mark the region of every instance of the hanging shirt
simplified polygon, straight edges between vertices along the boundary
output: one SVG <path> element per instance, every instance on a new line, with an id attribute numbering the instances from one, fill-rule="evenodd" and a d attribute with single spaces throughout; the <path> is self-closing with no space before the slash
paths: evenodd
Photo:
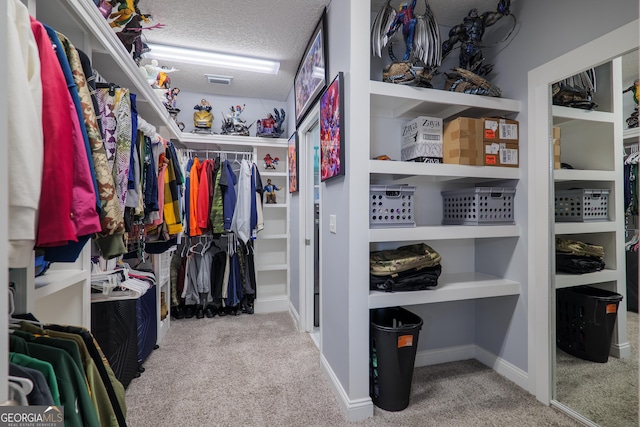
<path id="1" fill-rule="evenodd" d="M 204 232 L 211 229 L 210 216 L 211 202 L 214 192 L 214 182 L 212 182 L 214 165 L 214 161 L 208 159 L 202 162 L 198 195 L 197 209 L 198 227 Z"/>
<path id="2" fill-rule="evenodd" d="M 7 81 L 12 84 L 6 84 L 8 112 L 9 116 L 7 122 L 8 162 L 9 169 L 8 178 L 8 220 L 11 225 L 8 229 L 9 247 L 9 268 L 26 268 L 32 261 L 32 253 L 36 237 L 36 222 L 42 184 L 43 140 L 43 127 L 35 124 L 42 123 L 42 87 L 39 52 L 30 24 L 29 12 L 24 4 L 18 0 L 10 0 L 7 5 L 7 25 L 6 32 L 7 60 L 4 65 L 7 70 Z"/>
<path id="3" fill-rule="evenodd" d="M 242 160 L 238 183 L 238 189 L 237 200 L 232 221 L 231 229 L 238 237 L 241 241 L 246 243 L 251 237 L 252 200 L 255 207 L 255 190 L 252 192 L 252 177 L 251 166 L 247 160 Z"/>
<path id="4" fill-rule="evenodd" d="M 197 156 L 193 161 L 190 173 L 190 207 L 189 209 L 190 219 L 189 223 L 190 227 L 190 236 L 197 236 L 202 234 L 202 233 L 198 225 L 198 196 L 200 179 L 201 169 L 201 164 Z"/>
<path id="5" fill-rule="evenodd" d="M 226 159 L 223 163 L 219 185 L 222 189 L 223 197 L 223 225 L 225 230 L 230 230 L 235 209 L 236 201 L 236 195 L 235 186 L 237 182 L 237 178 L 233 171 L 230 163 Z"/>
<path id="6" fill-rule="evenodd" d="M 44 134 L 44 149 L 43 170 L 39 208 L 42 215 L 47 214 L 38 223 L 36 245 L 41 247 L 61 245 L 77 239 L 71 211 L 74 169 L 73 160 L 74 143 L 72 131 L 73 126 L 69 108 L 72 102 L 63 73 L 49 38 L 42 24 L 31 17 L 31 27 L 39 49 L 43 94 L 43 115 L 41 124 Z"/>
<path id="7" fill-rule="evenodd" d="M 193 164 L 193 159 L 188 159 L 185 169 L 185 186 L 184 209 L 185 227 L 185 231 L 189 236 L 190 234 L 191 215 L 190 210 L 190 171 Z"/>

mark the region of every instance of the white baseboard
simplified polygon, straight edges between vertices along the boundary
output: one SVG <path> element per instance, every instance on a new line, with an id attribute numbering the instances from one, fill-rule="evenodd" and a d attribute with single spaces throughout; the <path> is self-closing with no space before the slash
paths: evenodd
<path id="1" fill-rule="evenodd" d="M 373 403 L 370 397 L 354 400 L 350 400 L 345 390 L 323 355 L 321 353 L 320 358 L 321 366 L 329 379 L 333 391 L 344 412 L 346 413 L 349 421 L 352 422 L 363 420 L 373 416 Z"/>
<path id="2" fill-rule="evenodd" d="M 623 342 L 625 343 L 612 344 L 610 350 L 610 355 L 617 358 L 625 359 L 631 357 L 631 350 L 629 342 Z"/>
<path id="3" fill-rule="evenodd" d="M 463 360 L 473 359 L 475 356 L 475 345 L 464 345 L 466 346 L 461 346 L 432 350 L 421 351 L 417 352 L 414 367 L 420 367 L 427 366 Z"/>
<path id="4" fill-rule="evenodd" d="M 476 347 L 476 354 L 475 359 L 492 369 L 502 376 L 513 382 L 524 390 L 529 391 L 529 384 L 528 373 L 509 362 L 488 351 L 479 347 Z"/>
<path id="5" fill-rule="evenodd" d="M 528 374 L 518 367 L 486 350 L 474 345 L 459 346 L 434 350 L 421 351 L 416 354 L 415 366 L 420 367 L 445 363 L 470 359 L 474 359 L 491 368 L 499 374 L 513 382 L 524 390 L 528 390 Z"/>
<path id="6" fill-rule="evenodd" d="M 300 317 L 298 312 L 295 308 L 293 304 L 289 301 L 288 307 L 289 311 L 290 314 L 294 322 L 295 326 L 298 331 L 300 331 Z"/>
<path id="7" fill-rule="evenodd" d="M 254 313 L 264 313 L 283 312 L 289 310 L 289 301 L 287 295 L 275 297 L 269 298 L 259 298 L 255 300 L 254 307 Z"/>

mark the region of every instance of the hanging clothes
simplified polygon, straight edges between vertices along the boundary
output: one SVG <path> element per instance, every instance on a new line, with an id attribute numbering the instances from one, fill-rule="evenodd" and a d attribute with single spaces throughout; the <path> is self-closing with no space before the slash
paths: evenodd
<path id="1" fill-rule="evenodd" d="M 169 144 L 167 151 L 167 155 L 168 165 L 165 171 L 164 200 L 164 217 L 169 234 L 174 235 L 183 231 L 179 197 L 180 197 L 180 189 L 182 177 L 179 166 L 177 156 L 174 149 L 172 150 L 173 144 Z"/>
<path id="2" fill-rule="evenodd" d="M 235 186 L 238 180 L 232 169 L 231 165 L 226 159 L 223 163 L 219 185 L 222 189 L 223 209 L 223 225 L 225 230 L 231 230 L 232 222 L 236 204 L 236 195 Z"/>
<path id="3" fill-rule="evenodd" d="M 40 247 L 64 245 L 69 241 L 78 241 L 72 220 L 73 158 L 68 154 L 73 152 L 74 146 L 72 130 L 73 126 L 69 109 L 72 102 L 62 71 L 50 40 L 43 26 L 36 19 L 30 18 L 32 31 L 38 46 L 40 60 L 43 92 L 43 115 L 41 124 L 44 134 L 44 153 L 41 191 L 39 206 L 41 212 L 47 212 L 47 221 L 38 221 L 38 229 L 36 245 Z"/>
<path id="4" fill-rule="evenodd" d="M 219 160 L 215 163 L 219 166 L 214 170 L 214 192 L 211 206 L 210 215 L 209 215 L 213 233 L 216 234 L 221 234 L 225 232 L 224 221 L 223 194 L 224 190 L 220 184 L 221 176 L 226 172 Z"/>
<path id="5" fill-rule="evenodd" d="M 32 253 L 36 238 L 36 223 L 41 191 L 44 153 L 43 140 L 43 128 L 33 123 L 42 123 L 42 114 L 43 90 L 41 76 L 41 67 L 37 43 L 31 29 L 29 13 L 27 7 L 18 0 L 9 0 L 7 4 L 7 28 L 6 33 L 7 59 L 4 66 L 7 67 L 7 81 L 12 83 L 6 85 L 7 101 L 11 107 L 12 119 L 7 121 L 8 164 L 21 173 L 8 173 L 8 219 L 11 226 L 8 230 L 9 252 L 9 268 L 26 268 L 32 261 Z"/>
<path id="6" fill-rule="evenodd" d="M 200 236 L 202 233 L 198 225 L 198 197 L 201 169 L 201 164 L 197 156 L 193 161 L 190 172 L 190 191 L 189 198 L 190 196 L 189 208 L 190 220 L 189 222 L 190 230 L 189 236 Z"/>
<path id="7" fill-rule="evenodd" d="M 200 178 L 198 193 L 197 210 L 198 226 L 203 234 L 211 230 L 210 212 L 214 191 L 214 178 L 213 174 L 214 170 L 214 162 L 208 158 L 207 160 L 203 161 L 201 167 Z"/>

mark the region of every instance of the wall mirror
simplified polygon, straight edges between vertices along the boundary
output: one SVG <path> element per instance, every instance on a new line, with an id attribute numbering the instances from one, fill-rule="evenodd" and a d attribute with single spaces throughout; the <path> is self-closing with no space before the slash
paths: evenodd
<path id="1" fill-rule="evenodd" d="M 529 133 L 532 152 L 528 163 L 531 182 L 531 197 L 549 202 L 544 206 L 534 206 L 530 230 L 537 230 L 530 247 L 535 255 L 534 265 L 543 267 L 544 276 L 536 269 L 537 277 L 548 277 L 549 287 L 542 286 L 534 292 L 536 316 L 544 320 L 535 335 L 543 347 L 537 353 L 542 359 L 535 364 L 537 397 L 590 426 L 619 426 L 638 425 L 638 314 L 626 306 L 634 291 L 627 292 L 627 259 L 634 259 L 627 249 L 637 237 L 637 209 L 629 209 L 630 169 L 624 163 L 638 146 L 638 130 L 627 125 L 635 107 L 632 90 L 623 93 L 638 77 L 638 20 L 529 72 Z M 594 90 L 589 101 L 576 104 L 554 97 L 558 91 L 558 82 L 575 84 L 584 83 L 595 75 Z M 637 251 L 635 256 L 635 277 L 629 272 L 630 286 L 635 286 L 637 302 Z"/>

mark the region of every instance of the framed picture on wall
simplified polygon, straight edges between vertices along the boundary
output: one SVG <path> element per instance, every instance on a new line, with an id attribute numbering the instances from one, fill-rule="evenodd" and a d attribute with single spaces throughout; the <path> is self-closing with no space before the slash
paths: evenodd
<path id="1" fill-rule="evenodd" d="M 340 176 L 345 175 L 344 128 L 344 77 L 342 72 L 339 72 L 320 98 L 320 168 L 321 181 L 325 181 Z"/>
<path id="2" fill-rule="evenodd" d="M 288 141 L 288 167 L 289 189 L 289 193 L 294 193 L 298 191 L 298 183 L 297 179 L 298 175 L 298 135 L 295 131 L 291 136 Z"/>
<path id="3" fill-rule="evenodd" d="M 324 10 L 320 19 L 314 30 L 311 38 L 308 43 L 301 61 L 297 70 L 294 82 L 295 116 L 296 126 L 299 126 L 326 86 L 328 81 L 328 59 L 326 29 L 326 10 Z"/>

